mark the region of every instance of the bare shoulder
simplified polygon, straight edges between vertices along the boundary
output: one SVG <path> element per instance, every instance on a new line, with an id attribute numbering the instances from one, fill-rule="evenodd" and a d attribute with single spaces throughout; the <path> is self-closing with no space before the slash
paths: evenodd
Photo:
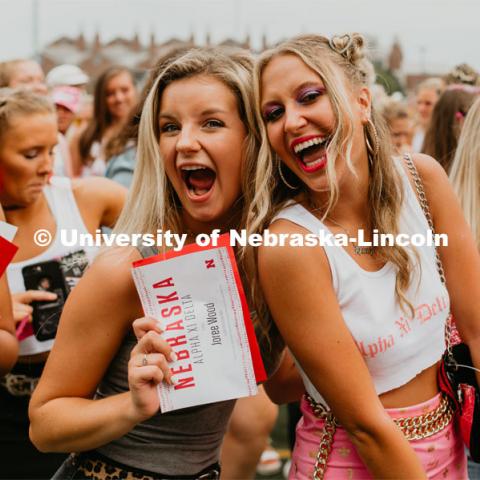
<path id="1" fill-rule="evenodd" d="M 120 195 L 122 198 L 126 196 L 127 189 L 121 185 L 109 179 L 102 177 L 88 177 L 90 178 L 76 179 L 72 180 L 72 189 L 77 200 L 90 199 L 94 198 L 97 199 L 103 196 L 103 197 L 113 195 Z"/>
<path id="2" fill-rule="evenodd" d="M 284 245 L 274 246 L 260 246 L 258 252 L 258 262 L 261 276 L 263 270 L 273 275 L 297 275 L 301 272 L 304 272 L 313 266 L 320 273 L 330 274 L 328 262 L 324 249 L 319 246 L 298 246 L 290 244 L 291 235 L 304 235 L 312 233 L 303 227 L 285 219 L 277 219 L 269 227 L 269 232 L 277 236 L 279 241 L 283 238 Z"/>
<path id="3" fill-rule="evenodd" d="M 136 261 L 141 259 L 141 255 L 137 249 L 133 247 L 104 247 L 99 253 L 88 270 L 89 274 L 94 275 L 101 280 L 107 280 L 110 285 L 117 289 L 121 288 L 127 283 L 133 285 L 133 280 L 131 272 L 132 264 Z"/>
<path id="4" fill-rule="evenodd" d="M 419 153 L 412 155 L 413 161 L 423 182 L 426 184 L 433 184 L 440 180 L 448 180 L 447 174 L 439 162 L 429 155 Z"/>
<path id="5" fill-rule="evenodd" d="M 429 206 L 434 216 L 438 209 L 448 208 L 448 203 L 455 197 L 447 175 L 442 166 L 433 158 L 424 154 L 415 154 L 411 157 L 417 170 L 423 185 Z M 415 189 L 412 177 L 410 172 L 408 172 L 411 182 Z"/>
<path id="6" fill-rule="evenodd" d="M 72 183 L 73 194 L 88 228 L 92 230 L 101 225 L 112 227 L 116 222 L 125 203 L 128 190 L 121 185 L 111 180 L 101 177 L 92 177 L 90 178 L 73 180 Z"/>

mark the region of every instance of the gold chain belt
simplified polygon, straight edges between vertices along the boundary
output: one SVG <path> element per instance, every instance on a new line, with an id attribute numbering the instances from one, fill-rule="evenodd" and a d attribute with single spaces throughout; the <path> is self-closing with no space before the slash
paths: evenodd
<path id="1" fill-rule="evenodd" d="M 393 419 L 408 441 L 427 438 L 443 430 L 452 420 L 454 413 L 454 409 L 451 401 L 443 394 L 439 405 L 432 411 L 417 416 Z M 333 445 L 333 439 L 338 423 L 331 411 L 321 404 L 316 402 L 309 394 L 304 394 L 315 416 L 325 422 L 315 463 L 313 480 L 323 480 L 327 465 L 327 461 Z"/>
<path id="2" fill-rule="evenodd" d="M 6 389 L 12 396 L 31 396 L 33 392 L 39 381 L 39 378 L 30 377 L 26 375 L 9 373 L 0 379 L 0 385 Z"/>
<path id="3" fill-rule="evenodd" d="M 429 412 L 417 416 L 392 419 L 402 431 L 407 440 L 418 440 L 430 437 L 444 429 L 452 420 L 454 413 L 454 409 L 452 403 L 446 396 L 442 396 L 439 406 Z"/>

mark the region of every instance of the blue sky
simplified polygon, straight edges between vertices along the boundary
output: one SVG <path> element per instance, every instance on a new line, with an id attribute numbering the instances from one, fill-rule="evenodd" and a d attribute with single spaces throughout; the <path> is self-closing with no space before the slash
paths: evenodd
<path id="1" fill-rule="evenodd" d="M 356 31 L 376 36 L 380 52 L 387 52 L 395 38 L 399 38 L 404 50 L 405 70 L 414 72 L 422 70 L 424 66 L 430 71 L 444 72 L 455 64 L 466 62 L 480 70 L 480 53 L 478 36 L 480 12 L 480 0 L 256 0 L 0 0 L 0 60 L 32 55 L 34 48 L 34 37 L 38 38 L 39 48 L 62 35 L 76 35 L 82 30 L 89 40 L 97 29 L 105 41 L 119 35 L 132 36 L 136 30 L 146 43 L 152 30 L 159 41 L 173 37 L 187 38 L 192 31 L 197 41 L 201 44 L 210 30 L 213 42 L 229 37 L 244 38 L 247 33 L 251 36 L 252 44 L 260 46 L 263 33 L 271 41 L 304 32 L 316 32 L 328 34 Z M 38 6 L 38 34 L 34 34 L 34 4 Z"/>

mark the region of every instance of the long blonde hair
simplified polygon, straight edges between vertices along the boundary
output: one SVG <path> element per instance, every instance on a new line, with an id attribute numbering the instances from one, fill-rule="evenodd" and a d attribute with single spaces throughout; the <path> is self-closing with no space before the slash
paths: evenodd
<path id="1" fill-rule="evenodd" d="M 480 249 L 480 140 L 479 136 L 480 130 L 480 98 L 478 98 L 471 107 L 466 117 L 459 139 L 457 148 L 452 165 L 449 179 L 450 178 L 453 188 L 459 199 L 465 217 L 472 231 L 479 249 Z"/>
<path id="2" fill-rule="evenodd" d="M 219 80 L 229 88 L 235 96 L 240 117 L 247 130 L 243 153 L 242 184 L 242 191 L 245 191 L 247 183 L 247 172 L 252 170 L 257 157 L 259 143 L 254 111 L 252 84 L 253 59 L 248 52 L 241 50 L 228 50 L 220 48 L 197 48 L 189 51 L 178 57 L 174 57 L 159 74 L 145 101 L 140 121 L 136 167 L 128 199 L 114 231 L 129 233 L 156 233 L 157 229 L 167 230 L 182 233 L 181 211 L 182 207 L 171 184 L 168 180 L 159 149 L 159 112 L 161 97 L 166 87 L 177 80 L 201 75 L 210 76 Z M 243 199 L 240 199 L 239 207 L 243 209 Z"/>
<path id="3" fill-rule="evenodd" d="M 292 172 L 284 167 L 284 173 L 288 180 L 300 188 L 295 191 L 288 189 L 281 180 L 275 164 L 275 155 L 268 142 L 267 132 L 261 114 L 261 78 L 263 70 L 274 57 L 289 54 L 296 55 L 322 79 L 329 97 L 336 120 L 336 129 L 328 148 L 328 159 L 335 159 L 340 155 L 344 155 L 348 168 L 354 173 L 351 157 L 354 115 L 348 100 L 348 88 L 369 87 L 373 81 L 373 69 L 364 52 L 364 41 L 361 35 L 355 33 L 330 39 L 317 35 L 306 35 L 293 38 L 262 54 L 258 60 L 254 72 L 254 82 L 256 111 L 262 140 L 254 180 L 248 194 L 250 215 L 247 222 L 247 229 L 250 233 L 263 231 L 290 199 L 307 189 Z M 401 206 L 403 199 L 402 180 L 391 158 L 391 147 L 384 121 L 372 108 L 371 121 L 375 128 L 365 127 L 365 135 L 370 145 L 379 149 L 375 156 L 369 155 L 369 180 L 368 201 L 370 209 L 372 228 L 377 228 L 379 232 L 397 234 Z M 397 299 L 402 308 L 407 307 L 413 315 L 413 307 L 404 295 L 409 286 L 412 268 L 411 260 L 406 250 L 398 245 L 379 249 L 378 256 L 383 260 L 392 262 L 398 269 L 395 291 Z M 271 330 L 271 320 L 258 284 L 258 276 L 251 284 L 251 293 L 255 300 L 259 318 L 265 333 Z M 335 171 L 335 161 L 327 163 L 327 178 L 330 190 L 329 201 L 325 208 L 323 218 L 327 216 L 338 200 L 339 191 Z M 256 253 L 248 246 L 243 252 L 245 263 L 250 274 L 256 270 Z"/>

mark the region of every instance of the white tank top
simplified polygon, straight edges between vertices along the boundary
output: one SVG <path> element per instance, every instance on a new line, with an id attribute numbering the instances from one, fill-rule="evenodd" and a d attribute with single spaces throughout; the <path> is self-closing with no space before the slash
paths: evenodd
<path id="1" fill-rule="evenodd" d="M 369 370 L 378 395 L 406 384 L 418 374 L 438 361 L 445 350 L 444 327 L 449 311 L 449 295 L 441 281 L 436 267 L 434 247 L 415 247 L 419 255 L 422 275 L 413 256 L 414 267 L 411 284 L 405 295 L 416 309 L 413 320 L 402 311 L 396 300 L 395 292 L 396 268 L 390 261 L 377 271 L 371 272 L 363 270 L 341 246 L 323 246 L 331 271 L 335 293 L 344 319 Z M 427 234 L 428 224 L 404 169 L 400 166 L 401 175 L 405 194 L 400 217 L 399 232 L 411 234 L 416 233 Z M 321 229 L 330 232 L 323 223 L 301 205 L 293 204 L 281 211 L 274 219 L 286 219 L 317 235 Z M 317 402 L 326 403 L 297 362 L 298 367 L 307 391 Z"/>
<path id="2" fill-rule="evenodd" d="M 45 196 L 56 223 L 56 235 L 49 247 L 39 255 L 20 262 L 10 263 L 7 269 L 7 277 L 11 293 L 22 292 L 26 290 L 22 273 L 22 267 L 59 258 L 76 251 L 84 250 L 91 263 L 98 248 L 93 247 L 63 246 L 60 240 L 60 229 L 76 229 L 79 233 L 89 233 L 78 209 L 72 190 L 70 178 L 52 177 L 49 184 L 42 190 Z M 33 334 L 20 341 L 20 356 L 35 354 L 51 350 L 54 340 L 38 341 Z"/>

